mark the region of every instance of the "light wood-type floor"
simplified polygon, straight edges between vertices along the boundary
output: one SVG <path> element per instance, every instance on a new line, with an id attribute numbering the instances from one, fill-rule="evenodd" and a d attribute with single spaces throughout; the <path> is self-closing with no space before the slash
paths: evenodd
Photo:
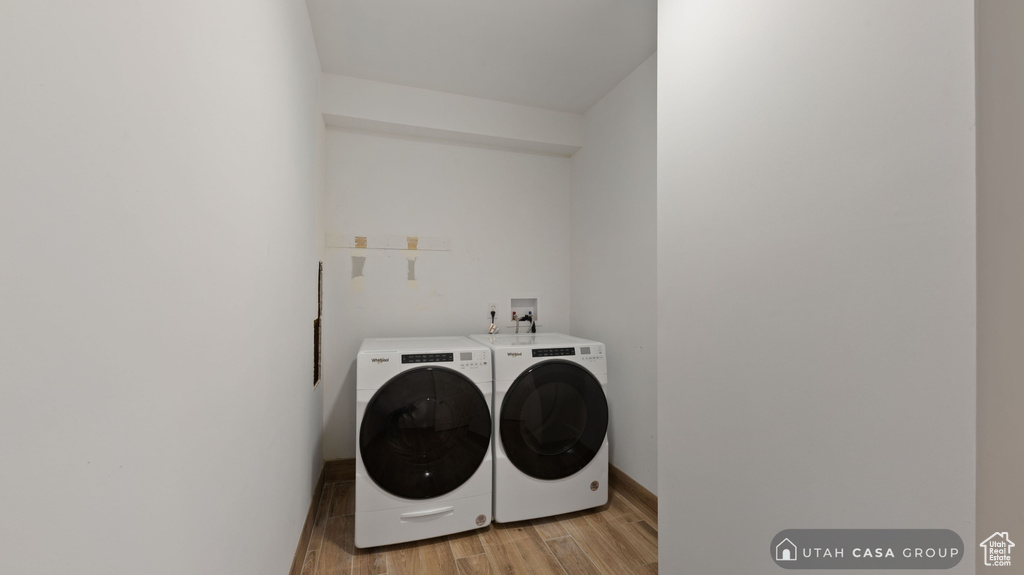
<path id="1" fill-rule="evenodd" d="M 354 548 L 354 480 L 326 482 L 319 505 L 301 575 L 369 574 L 378 575 L 404 575 L 551 574 L 568 575 L 591 574 L 614 575 L 657 573 L 657 517 L 641 505 L 635 505 L 620 493 L 611 489 L 609 503 L 597 509 L 537 520 L 495 524 L 479 530 L 416 542 L 363 550 Z"/>

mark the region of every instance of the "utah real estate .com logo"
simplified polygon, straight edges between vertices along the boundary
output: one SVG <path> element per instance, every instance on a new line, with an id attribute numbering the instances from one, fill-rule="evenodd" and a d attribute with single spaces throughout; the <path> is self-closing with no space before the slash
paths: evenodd
<path id="1" fill-rule="evenodd" d="M 984 550 L 984 566 L 1007 567 L 1011 566 L 1011 551 L 1015 544 L 1009 539 L 1007 531 L 999 532 L 997 531 L 979 544 Z"/>

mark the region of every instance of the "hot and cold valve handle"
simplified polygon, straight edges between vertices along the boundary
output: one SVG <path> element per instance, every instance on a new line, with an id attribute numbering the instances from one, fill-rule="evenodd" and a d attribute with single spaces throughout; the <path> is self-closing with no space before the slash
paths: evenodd
<path id="1" fill-rule="evenodd" d="M 536 324 L 532 315 L 532 311 L 528 312 L 525 316 L 519 317 L 517 316 L 515 311 L 512 311 L 513 319 L 516 323 L 515 333 L 519 333 L 519 321 L 525 321 L 529 322 L 531 326 L 529 331 L 532 333 L 536 333 Z"/>

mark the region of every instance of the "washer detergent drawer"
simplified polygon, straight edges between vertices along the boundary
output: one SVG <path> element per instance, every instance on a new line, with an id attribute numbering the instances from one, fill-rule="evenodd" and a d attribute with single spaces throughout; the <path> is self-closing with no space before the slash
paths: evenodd
<path id="1" fill-rule="evenodd" d="M 490 524 L 492 503 L 491 494 L 486 493 L 472 497 L 454 500 L 445 498 L 441 500 L 425 502 L 418 506 L 406 506 L 394 509 L 362 512 L 357 511 L 355 515 L 355 547 L 363 548 L 407 542 L 435 537 L 439 533 L 454 533 L 476 529 Z"/>

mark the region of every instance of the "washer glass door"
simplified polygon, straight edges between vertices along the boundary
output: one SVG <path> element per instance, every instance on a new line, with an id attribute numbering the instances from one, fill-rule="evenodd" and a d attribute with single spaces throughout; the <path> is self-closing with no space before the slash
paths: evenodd
<path id="1" fill-rule="evenodd" d="M 537 364 L 522 373 L 511 386 L 504 399 L 500 415 L 500 436 L 504 450 L 510 460 L 519 470 L 535 478 L 550 480 L 571 476 L 586 466 L 594 458 L 604 442 L 608 424 L 608 405 L 599 382 L 590 372 L 576 364 L 561 360 L 552 360 Z"/>
<path id="2" fill-rule="evenodd" d="M 480 466 L 490 445 L 491 421 L 489 406 L 477 384 L 453 370 L 441 367 L 433 366 L 410 369 L 394 377 L 378 390 L 367 405 L 359 432 L 360 453 L 368 474 L 375 483 L 391 494 L 408 499 L 429 499 L 452 491 L 469 479 Z"/>

